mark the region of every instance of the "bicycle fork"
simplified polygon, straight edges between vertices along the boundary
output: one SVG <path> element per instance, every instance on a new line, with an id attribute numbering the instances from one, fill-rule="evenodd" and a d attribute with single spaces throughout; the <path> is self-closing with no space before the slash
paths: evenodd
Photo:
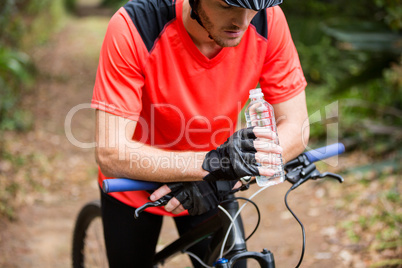
<path id="1" fill-rule="evenodd" d="M 264 248 L 262 252 L 246 252 L 238 253 L 232 257 L 228 259 L 224 258 L 218 260 L 214 265 L 215 268 L 231 268 L 237 261 L 242 260 L 251 259 L 255 259 L 259 264 L 261 268 L 275 268 L 274 258 L 272 252 L 269 251 L 265 249 Z"/>

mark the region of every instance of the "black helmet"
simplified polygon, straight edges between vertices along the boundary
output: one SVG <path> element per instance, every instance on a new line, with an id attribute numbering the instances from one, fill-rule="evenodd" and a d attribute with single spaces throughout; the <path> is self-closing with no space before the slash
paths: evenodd
<path id="1" fill-rule="evenodd" d="M 256 10 L 254 11 L 259 11 L 266 8 L 278 5 L 282 3 L 282 0 L 224 0 L 227 4 L 232 6 Z"/>
<path id="2" fill-rule="evenodd" d="M 254 11 L 259 11 L 269 7 L 275 6 L 280 4 L 284 1 L 282 0 L 224 0 L 227 4 L 232 6 L 256 10 Z M 192 9 L 196 0 L 195 0 L 189 0 L 189 2 Z"/>

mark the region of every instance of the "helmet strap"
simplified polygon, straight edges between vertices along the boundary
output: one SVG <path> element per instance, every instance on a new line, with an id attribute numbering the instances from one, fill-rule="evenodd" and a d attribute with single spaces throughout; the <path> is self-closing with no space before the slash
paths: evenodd
<path id="1" fill-rule="evenodd" d="M 196 12 L 195 13 L 194 9 L 191 9 L 190 17 L 195 20 L 205 29 L 205 28 L 200 18 Z"/>
<path id="2" fill-rule="evenodd" d="M 198 6 L 198 1 L 199 0 L 189 0 L 190 6 L 191 8 L 190 17 L 195 20 L 207 31 L 209 35 L 208 36 L 212 41 L 213 39 L 203 24 L 199 16 L 196 12 L 195 10 Z M 195 3 L 196 1 L 197 1 L 197 3 Z"/>

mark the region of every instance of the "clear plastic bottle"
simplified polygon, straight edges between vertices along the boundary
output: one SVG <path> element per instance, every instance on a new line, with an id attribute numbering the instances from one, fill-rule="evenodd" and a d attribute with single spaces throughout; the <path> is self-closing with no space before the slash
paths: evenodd
<path id="1" fill-rule="evenodd" d="M 245 115 L 247 123 L 247 127 L 256 126 L 265 127 L 271 130 L 276 133 L 276 138 L 273 142 L 279 146 L 279 140 L 277 134 L 276 122 L 273 108 L 268 102 L 264 100 L 264 96 L 260 88 L 250 90 L 250 102 L 245 111 Z M 258 185 L 262 187 L 275 185 L 283 182 L 285 178 L 284 173 L 282 155 L 280 154 L 273 154 L 280 158 L 280 165 L 264 165 L 267 167 L 276 171 L 274 175 L 270 177 L 262 176 L 257 176 L 256 179 Z"/>

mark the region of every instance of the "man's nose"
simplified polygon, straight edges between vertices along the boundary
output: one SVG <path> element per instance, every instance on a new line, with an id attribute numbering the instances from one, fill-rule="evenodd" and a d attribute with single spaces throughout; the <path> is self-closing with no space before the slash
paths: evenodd
<path id="1" fill-rule="evenodd" d="M 237 11 L 236 15 L 233 19 L 233 21 L 232 23 L 236 26 L 242 29 L 247 28 L 250 23 L 256 12 L 253 12 L 255 11 L 249 9 L 239 8 Z"/>

